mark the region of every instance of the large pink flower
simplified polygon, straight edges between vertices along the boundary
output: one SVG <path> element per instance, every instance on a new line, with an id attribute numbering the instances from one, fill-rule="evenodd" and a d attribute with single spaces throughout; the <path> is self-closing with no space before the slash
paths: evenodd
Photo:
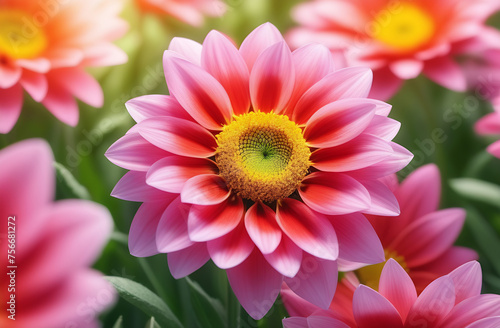
<path id="1" fill-rule="evenodd" d="M 500 326 L 500 295 L 486 294 L 480 295 L 482 279 L 480 266 L 478 262 L 472 261 L 462 265 L 449 274 L 435 280 L 425 288 L 423 292 L 417 296 L 415 287 L 411 279 L 402 267 L 395 260 L 391 259 L 384 266 L 380 280 L 380 287 L 378 292 L 364 285 L 360 285 L 354 293 L 351 305 L 344 303 L 347 308 L 339 308 L 339 311 L 352 311 L 355 322 L 346 322 L 340 317 L 334 313 L 318 313 L 307 318 L 295 317 L 283 319 L 284 328 L 366 328 L 389 327 L 393 328 L 404 327 L 453 328 L 457 327 L 472 328 L 487 328 Z"/>
<path id="2" fill-rule="evenodd" d="M 422 72 L 437 83 L 455 91 L 465 91 L 467 86 L 466 79 L 458 64 L 452 56 L 452 49 L 455 44 L 480 34 L 487 33 L 489 28 L 484 25 L 484 20 L 498 9 L 498 2 L 494 0 L 403 0 L 399 1 L 383 0 L 366 1 L 362 0 L 312 0 L 297 6 L 292 14 L 301 26 L 294 29 L 287 36 L 292 45 L 298 46 L 314 41 L 323 43 L 333 50 L 346 51 L 349 64 L 367 66 L 374 70 L 374 85 L 371 96 L 380 99 L 387 99 L 398 90 L 403 80 L 414 78 Z"/>
<path id="3" fill-rule="evenodd" d="M 217 17 L 223 15 L 226 9 L 226 6 L 224 2 L 219 0 L 136 0 L 137 4 L 142 10 L 159 14 L 164 14 L 172 16 L 186 23 L 196 26 L 202 25 L 204 21 L 204 15 Z"/>
<path id="4" fill-rule="evenodd" d="M 391 191 L 377 179 L 403 168 L 412 157 L 407 150 L 390 141 L 399 130 L 399 123 L 387 117 L 389 104 L 367 98 L 371 83 L 371 70 L 363 68 L 334 69 L 329 51 L 325 47 L 312 44 L 291 52 L 277 29 L 268 22 L 254 30 L 237 49 L 231 41 L 219 32 L 211 31 L 202 45 L 186 39 L 174 39 L 164 56 L 164 71 L 171 96 L 153 95 L 131 99 L 126 106 L 137 123 L 126 135 L 111 146 L 106 155 L 113 163 L 130 170 L 119 182 L 112 193 L 115 197 L 144 202 L 132 222 L 129 243 L 131 254 L 138 256 L 148 256 L 159 252 L 167 253 L 171 272 L 176 279 L 193 272 L 211 258 L 217 266 L 227 270 L 229 281 L 243 307 L 255 318 L 261 318 L 273 304 L 285 275 L 297 292 L 320 306 L 327 308 L 335 291 L 338 257 L 365 263 L 377 263 L 383 261 L 383 250 L 373 228 L 360 212 L 385 215 L 399 215 L 398 204 Z"/>
<path id="5" fill-rule="evenodd" d="M 121 36 L 126 29 L 126 24 L 118 16 L 123 3 L 118 0 L 74 0 L 70 1 L 2 0 L 0 4 L 0 100 L 0 133 L 8 133 L 16 123 L 21 111 L 23 100 L 23 89 L 27 91 L 35 101 L 40 102 L 55 116 L 64 123 L 74 126 L 78 123 L 79 113 L 75 97 L 92 106 L 101 107 L 103 103 L 103 92 L 96 80 L 83 69 L 89 66 L 106 66 L 124 63 L 127 59 L 127 54 L 109 42 Z"/>
<path id="6" fill-rule="evenodd" d="M 20 142 L 0 151 L 0 165 L 2 169 L 0 173 L 0 236 L 2 286 L 0 290 L 0 297 L 3 309 L 0 319 L 0 327 L 46 328 L 61 327 L 97 327 L 96 316 L 116 299 L 114 289 L 104 280 L 102 275 L 89 267 L 97 258 L 112 230 L 112 220 L 110 214 L 104 207 L 91 202 L 79 200 L 66 200 L 53 202 L 55 177 L 51 150 L 44 141 L 34 139 Z M 8 304 L 11 299 L 15 299 L 15 305 Z M 14 314 L 15 321 L 7 317 Z M 16 310 L 6 312 L 6 303 L 9 310 Z"/>

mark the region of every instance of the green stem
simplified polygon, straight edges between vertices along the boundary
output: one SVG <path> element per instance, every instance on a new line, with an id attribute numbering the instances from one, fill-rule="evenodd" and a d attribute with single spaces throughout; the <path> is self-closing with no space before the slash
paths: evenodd
<path id="1" fill-rule="evenodd" d="M 228 321 L 228 327 L 235 328 L 240 328 L 241 326 L 240 317 L 241 311 L 241 307 L 239 302 L 235 296 L 230 286 L 228 285 L 227 291 Z"/>
<path id="2" fill-rule="evenodd" d="M 163 300 L 167 300 L 167 298 L 159 281 L 156 277 L 148 262 L 147 262 L 145 258 L 138 258 L 139 263 L 156 292 Z"/>

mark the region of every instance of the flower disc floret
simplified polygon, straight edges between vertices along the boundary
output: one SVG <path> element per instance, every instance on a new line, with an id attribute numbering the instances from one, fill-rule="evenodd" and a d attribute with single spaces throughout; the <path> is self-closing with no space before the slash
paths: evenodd
<path id="1" fill-rule="evenodd" d="M 222 132 L 217 135 L 217 144 L 216 161 L 220 171 L 220 175 L 225 179 L 228 186 L 243 198 L 255 201 L 272 202 L 289 196 L 295 191 L 306 174 L 310 165 L 310 151 L 302 134 L 302 130 L 286 116 L 272 113 L 250 112 L 250 113 L 237 116 L 232 122 L 224 127 Z"/>

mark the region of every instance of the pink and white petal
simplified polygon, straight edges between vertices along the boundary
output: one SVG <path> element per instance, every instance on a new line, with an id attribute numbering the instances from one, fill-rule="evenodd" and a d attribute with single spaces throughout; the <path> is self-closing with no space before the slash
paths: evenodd
<path id="1" fill-rule="evenodd" d="M 169 45 L 168 49 L 179 54 L 189 61 L 200 66 L 201 66 L 202 48 L 203 48 L 201 44 L 197 42 L 190 39 L 179 37 L 174 37 L 171 41 Z"/>
<path id="2" fill-rule="evenodd" d="M 56 118 L 64 123 L 73 127 L 76 126 L 79 120 L 79 111 L 78 106 L 76 101 L 71 94 L 59 85 L 59 83 L 54 83 L 49 80 L 49 88 L 46 97 L 43 99 L 42 103 Z"/>
<path id="3" fill-rule="evenodd" d="M 42 73 L 43 74 L 48 72 L 51 68 L 51 63 L 48 59 L 40 57 L 39 58 L 29 59 L 20 59 L 16 60 L 15 64 L 21 67 L 38 73 Z"/>
<path id="4" fill-rule="evenodd" d="M 175 252 L 167 253 L 167 260 L 170 272 L 175 279 L 179 279 L 184 277 L 192 273 L 202 267 L 210 258 L 207 248 L 205 243 L 196 243 L 186 248 Z"/>
<path id="5" fill-rule="evenodd" d="M 358 328 L 380 328 L 391 327 L 391 328 L 404 327 L 400 316 L 395 307 L 385 298 L 377 292 L 370 288 L 364 285 L 360 285 L 354 293 L 353 300 L 353 314 Z"/>
<path id="6" fill-rule="evenodd" d="M 294 277 L 298 272 L 302 263 L 303 251 L 297 246 L 285 235 L 283 235 L 280 243 L 276 249 L 271 253 L 267 254 L 263 254 L 268 263 L 277 271 L 286 277 Z"/>
<path id="7" fill-rule="evenodd" d="M 336 260 L 338 256 L 338 241 L 333 227 L 326 217 L 319 213 L 314 212 L 305 204 L 295 199 L 287 198 L 280 201 L 277 210 L 276 216 L 278 224 L 286 235 L 299 247 L 303 250 L 317 257 L 328 260 Z"/>
<path id="8" fill-rule="evenodd" d="M 244 221 L 247 232 L 251 239 L 263 254 L 268 254 L 274 252 L 280 243 L 282 236 L 281 230 L 276 221 L 276 214 L 272 209 L 260 202 L 257 202 L 246 211 Z"/>
<path id="9" fill-rule="evenodd" d="M 389 142 L 372 135 L 362 134 L 352 140 L 338 146 L 329 148 L 321 148 L 313 152 L 310 159 L 314 167 L 322 171 L 331 172 L 346 172 L 360 169 L 371 166 L 384 160 L 394 152 Z"/>
<path id="10" fill-rule="evenodd" d="M 379 115 L 375 115 L 372 121 L 369 125 L 365 130 L 364 133 L 376 136 L 384 140 L 389 141 L 395 137 L 399 131 L 401 126 L 401 123 L 397 121 L 387 117 Z"/>
<path id="11" fill-rule="evenodd" d="M 5 134 L 11 131 L 18 119 L 20 115 L 22 107 L 23 101 L 23 91 L 20 84 L 8 89 L 4 89 L 0 88 L 0 98 L 3 100 L 0 104 L 0 133 Z"/>
<path id="12" fill-rule="evenodd" d="M 338 279 L 338 271 L 336 261 L 324 260 L 306 253 L 304 252 L 300 269 L 296 276 L 292 278 L 285 277 L 285 281 L 289 288 L 299 296 L 311 303 L 323 309 L 328 309 L 334 296 Z"/>
<path id="13" fill-rule="evenodd" d="M 480 119 L 475 125 L 475 129 L 478 134 L 484 134 L 482 135 L 493 134 L 500 134 L 500 111 L 499 111 L 488 114 Z"/>
<path id="14" fill-rule="evenodd" d="M 403 80 L 397 77 L 388 67 L 384 67 L 373 71 L 373 84 L 368 97 L 370 98 L 382 100 L 384 101 L 390 99 L 401 87 Z"/>
<path id="15" fill-rule="evenodd" d="M 371 201 L 371 208 L 363 213 L 367 214 L 387 216 L 397 216 L 400 214 L 400 210 L 398 202 L 392 190 L 386 186 L 383 182 L 375 180 L 360 181 L 368 191 L 370 195 Z"/>
<path id="16" fill-rule="evenodd" d="M 234 292 L 240 303 L 249 315 L 256 320 L 261 319 L 267 313 L 274 303 L 279 293 L 283 279 L 282 275 L 277 272 L 270 266 L 257 249 L 254 249 L 251 255 L 240 265 L 226 270 L 229 282 Z"/>
<path id="17" fill-rule="evenodd" d="M 311 316 L 307 318 L 307 323 L 309 324 L 309 328 L 349 328 L 349 326 L 341 321 L 334 318 L 323 316 Z"/>
<path id="18" fill-rule="evenodd" d="M 289 317 L 291 318 L 286 318 L 282 320 L 283 327 L 286 328 L 309 328 L 308 321 L 307 323 L 307 318 L 297 317 Z"/>
<path id="19" fill-rule="evenodd" d="M 482 273 L 480 264 L 476 261 L 471 261 L 464 264 L 452 271 L 448 276 L 453 280 L 455 288 L 455 292 L 456 296 L 455 304 L 457 304 L 468 298 L 470 298 L 481 294 L 482 280 Z"/>
<path id="20" fill-rule="evenodd" d="M 331 52 L 327 47 L 319 44 L 309 44 L 299 48 L 292 52 L 292 59 L 295 69 L 295 84 L 292 96 L 285 112 L 290 117 L 297 102 L 308 89 L 328 74 L 334 70 L 334 64 Z"/>
<path id="21" fill-rule="evenodd" d="M 424 68 L 423 73 L 429 78 L 435 82 L 445 87 L 454 91 L 462 92 L 466 90 L 467 86 L 466 78 L 464 73 L 458 64 L 449 57 L 445 56 L 434 59 L 427 61 Z"/>
<path id="22" fill-rule="evenodd" d="M 371 205 L 371 199 L 368 190 L 357 180 L 347 175 L 340 173 L 336 173 L 314 172 L 304 178 L 300 187 L 298 190 L 301 197 L 306 204 L 314 210 L 327 215 L 339 215 L 368 210 Z"/>
<path id="23" fill-rule="evenodd" d="M 145 139 L 154 145 L 169 152 L 182 156 L 195 157 L 199 158 L 210 157 L 214 155 L 217 144 L 213 135 L 205 129 L 196 123 L 189 121 L 173 117 L 153 117 L 145 120 L 137 124 L 137 130 L 141 135 Z"/>
<path id="24" fill-rule="evenodd" d="M 84 58 L 84 54 L 81 49 L 67 48 L 61 48 L 57 49 L 50 49 L 48 55 L 47 55 L 50 59 L 51 65 L 54 70 L 54 68 L 69 67 L 73 67 L 77 66 L 81 63 Z"/>
<path id="25" fill-rule="evenodd" d="M 170 203 L 175 199 L 176 195 L 166 194 L 167 196 L 164 202 L 146 202 L 141 205 L 135 215 L 130 228 L 129 237 L 129 250 L 132 255 L 138 257 L 148 257 L 159 253 L 156 242 L 156 235 L 158 224 L 163 213 Z"/>
<path id="26" fill-rule="evenodd" d="M 409 311 L 406 321 L 408 323 L 413 322 L 418 322 L 428 327 L 444 327 L 437 323 L 446 318 L 455 305 L 455 290 L 453 280 L 447 276 L 442 276 L 429 284 L 421 293 Z"/>
<path id="27" fill-rule="evenodd" d="M 183 108 L 201 125 L 210 130 L 222 131 L 222 125 L 226 124 L 230 121 L 233 114 L 230 100 L 228 95 L 221 84 L 211 75 L 199 66 L 178 57 L 168 49 L 164 54 L 163 61 L 166 81 L 171 95 L 175 97 Z"/>
<path id="28" fill-rule="evenodd" d="M 187 222 L 190 209 L 190 205 L 184 204 L 181 201 L 179 196 L 173 200 L 162 214 L 157 226 L 156 235 L 156 244 L 157 248 L 160 253 L 166 253 L 173 252 L 184 249 L 194 244 L 194 242 L 190 240 L 188 233 L 188 226 Z"/>
<path id="29" fill-rule="evenodd" d="M 200 242 L 212 240 L 220 237 L 228 233 L 238 226 L 244 215 L 244 207 L 242 199 L 237 196 L 232 196 L 223 202 L 217 205 L 206 206 L 202 205 L 192 205 L 188 217 L 188 231 L 191 240 Z"/>
<path id="30" fill-rule="evenodd" d="M 127 62 L 128 58 L 127 54 L 120 48 L 113 44 L 107 42 L 94 45 L 96 46 L 89 47 L 84 50 L 84 55 L 85 57 L 81 64 L 84 66 L 100 67 L 107 66 L 111 66 L 123 64 Z"/>
<path id="31" fill-rule="evenodd" d="M 1 65 L 0 63 L 0 88 L 3 89 L 10 89 L 20 81 L 23 71 L 20 67 L 16 66 L 6 65 L 2 63 Z"/>
<path id="32" fill-rule="evenodd" d="M 500 316 L 496 316 L 494 317 L 490 317 L 478 320 L 465 327 L 466 328 L 496 328 L 500 326 Z"/>
<path id="33" fill-rule="evenodd" d="M 495 156 L 495 157 L 500 158 L 500 141 L 498 141 L 494 143 L 487 148 L 488 152 Z"/>
<path id="34" fill-rule="evenodd" d="M 339 258 L 349 261 L 370 264 L 382 263 L 385 259 L 384 250 L 380 241 L 375 231 L 368 220 L 361 213 L 355 213 L 342 216 L 333 216 L 329 217 L 330 221 L 335 229 L 339 244 Z"/>
<path id="35" fill-rule="evenodd" d="M 403 322 L 405 322 L 409 311 L 417 298 L 417 294 L 414 283 L 403 268 L 393 259 L 389 259 L 382 270 L 379 285 L 379 293 L 387 299 L 396 309 L 400 315 Z"/>
<path id="36" fill-rule="evenodd" d="M 257 59 L 250 74 L 250 79 L 249 84 L 251 101 L 255 111 L 261 111 L 267 113 L 272 111 L 276 113 L 281 113 L 285 108 L 289 101 L 292 94 L 295 82 L 295 69 L 292 60 L 291 52 L 286 43 L 282 41 L 266 49 Z"/>
<path id="37" fill-rule="evenodd" d="M 116 165 L 129 170 L 138 171 L 146 171 L 157 161 L 171 154 L 155 146 L 142 137 L 139 133 L 128 133 L 112 144 L 105 154 L 109 161 Z"/>
<path id="38" fill-rule="evenodd" d="M 318 311 L 322 309 L 314 305 L 300 297 L 296 294 L 284 283 L 283 283 L 280 294 L 284 305 L 288 313 L 292 317 L 307 317 Z"/>
<path id="39" fill-rule="evenodd" d="M 181 106 L 174 97 L 166 95 L 146 95 L 144 96 L 136 97 L 126 102 L 125 105 L 129 113 L 136 122 L 139 123 L 146 119 L 155 117 L 166 116 L 170 116 L 182 119 L 193 121 L 191 117 Z"/>
<path id="40" fill-rule="evenodd" d="M 200 175 L 196 175 L 185 182 L 180 194 L 181 196 L 182 202 L 197 205 L 214 205 L 219 204 L 226 200 L 230 196 L 231 192 L 228 188 L 223 178 L 216 174 L 202 174 Z"/>
<path id="41" fill-rule="evenodd" d="M 487 317 L 500 316 L 500 295 L 486 294 L 478 295 L 465 300 L 455 306 L 445 319 L 440 322 L 440 327 L 447 328 L 460 327 L 464 327 Z"/>
<path id="42" fill-rule="evenodd" d="M 266 49 L 272 45 L 276 43 L 281 42 L 284 40 L 280 32 L 273 24 L 269 23 L 264 23 L 252 31 L 245 39 L 242 43 L 239 50 L 241 55 L 244 59 L 247 65 L 250 72 L 251 72 L 255 62 L 261 53 Z"/>
<path id="43" fill-rule="evenodd" d="M 412 79 L 417 77 L 422 71 L 424 67 L 424 63 L 422 61 L 413 59 L 406 59 L 402 60 L 398 60 L 389 64 L 389 68 L 398 78 L 406 80 L 407 79 Z"/>
<path id="44" fill-rule="evenodd" d="M 103 107 L 104 97 L 103 92 L 98 82 L 91 75 L 80 68 L 66 68 L 52 71 L 48 74 L 49 81 L 56 79 L 63 82 L 59 85 L 73 96 L 94 107 Z"/>
<path id="45" fill-rule="evenodd" d="M 437 258 L 452 246 L 462 229 L 465 219 L 466 212 L 460 208 L 451 208 L 429 214 L 410 224 L 404 231 L 399 234 L 387 248 L 400 250 L 397 252 L 405 257 L 405 261 L 409 267 L 413 267 L 427 263 Z"/>
<path id="46" fill-rule="evenodd" d="M 165 199 L 168 194 L 162 191 L 152 187 L 146 183 L 146 172 L 129 171 L 118 181 L 111 193 L 111 196 L 124 200 L 140 202 L 161 201 Z"/>
<path id="47" fill-rule="evenodd" d="M 250 105 L 249 82 L 249 73 L 248 68 L 244 60 L 241 56 L 238 50 L 226 36 L 217 31 L 213 30 L 208 34 L 203 43 L 202 60 L 202 67 L 219 81 L 226 91 L 230 99 L 233 110 L 236 115 L 244 114 L 249 111 Z"/>
<path id="48" fill-rule="evenodd" d="M 28 92 L 33 99 L 38 102 L 42 101 L 46 95 L 48 90 L 48 84 L 47 79 L 45 75 L 30 71 L 24 69 L 20 83 L 24 89 Z"/>
<path id="49" fill-rule="evenodd" d="M 193 177 L 200 175 L 211 174 L 216 174 L 218 171 L 216 164 L 212 161 L 208 159 L 177 156 L 167 156 L 154 163 L 148 171 L 147 174 L 147 184 L 160 190 L 180 194 L 186 182 Z"/>
<path id="50" fill-rule="evenodd" d="M 223 236 L 207 242 L 207 248 L 211 258 L 218 267 L 222 269 L 226 269 L 234 267 L 240 264 L 247 259 L 255 247 L 255 246 L 246 231 L 242 221 L 236 228 Z"/>
<path id="51" fill-rule="evenodd" d="M 313 114 L 326 105 L 345 98 L 367 98 L 372 82 L 372 72 L 369 68 L 353 67 L 349 67 L 333 72 L 327 75 L 322 79 L 311 87 L 300 99 L 296 105 L 292 117 L 294 122 L 300 125 L 305 124 Z"/>

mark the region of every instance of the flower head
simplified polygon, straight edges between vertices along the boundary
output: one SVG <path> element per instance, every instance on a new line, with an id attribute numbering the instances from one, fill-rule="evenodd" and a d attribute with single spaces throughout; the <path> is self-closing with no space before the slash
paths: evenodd
<path id="1" fill-rule="evenodd" d="M 89 1 L 81 0 L 44 2 L 33 0 L 22 1 L 6 0 L 0 3 L 0 97 L 2 101 L 0 105 L 0 133 L 8 133 L 16 123 L 21 111 L 23 100 L 23 88 L 36 101 L 41 103 L 57 118 L 68 125 L 75 126 L 79 117 L 78 106 L 75 97 L 92 106 L 99 107 L 103 105 L 103 96 L 101 88 L 92 76 L 85 72 L 84 68 L 90 66 L 106 66 L 124 63 L 127 59 L 125 53 L 109 42 L 123 35 L 127 25 L 117 16 L 121 8 L 121 2 L 117 0 L 97 0 Z"/>
<path id="2" fill-rule="evenodd" d="M 79 200 L 65 200 L 53 202 L 55 177 L 51 150 L 44 141 L 34 139 L 17 143 L 0 151 L 0 164 L 2 168 L 0 175 L 0 207 L 1 235 L 0 246 L 1 250 L 15 249 L 12 257 L 2 256 L 0 260 L 3 287 L 0 291 L 0 297 L 4 305 L 15 295 L 15 311 L 3 313 L 0 317 L 0 327 L 38 327 L 42 328 L 63 327 L 90 327 L 97 326 L 96 316 L 115 301 L 115 290 L 104 280 L 102 275 L 89 267 L 95 260 L 104 246 L 112 230 L 112 220 L 110 214 L 104 207 L 91 202 Z M 6 276 L 14 270 L 14 290 L 8 290 Z M 14 314 L 15 321 L 7 316 Z M 87 307 L 92 310 L 81 311 Z M 92 305 L 88 304 L 91 299 Z"/>
<path id="3" fill-rule="evenodd" d="M 370 224 L 360 212 L 396 216 L 400 210 L 391 191 L 377 179 L 403 168 L 413 156 L 405 149 L 390 141 L 399 130 L 399 123 L 386 117 L 391 107 L 385 103 L 367 98 L 371 83 L 371 71 L 363 68 L 333 69 L 331 53 L 321 45 L 309 45 L 291 52 L 277 29 L 268 22 L 254 30 L 237 49 L 227 37 L 216 31 L 210 32 L 202 45 L 186 39 L 174 39 L 164 56 L 164 69 L 170 96 L 152 95 L 129 100 L 127 108 L 137 123 L 126 135 L 111 146 L 106 155 L 114 163 L 130 170 L 115 187 L 113 195 L 120 198 L 144 202 L 135 217 L 130 230 L 130 251 L 135 256 L 148 256 L 159 252 L 167 253 L 171 273 L 178 278 L 193 272 L 211 258 L 217 266 L 227 270 L 229 281 L 243 307 L 256 319 L 268 312 L 278 293 L 284 276 L 291 280 L 311 277 L 294 285 L 299 293 L 321 307 L 329 307 L 337 281 L 328 279 L 338 273 L 336 261 L 339 257 L 353 261 L 377 263 L 383 260 L 383 250 Z"/>
<path id="4" fill-rule="evenodd" d="M 374 86 L 370 95 L 378 99 L 387 99 L 398 90 L 403 80 L 414 78 L 422 72 L 437 83 L 455 91 L 465 91 L 467 86 L 466 78 L 455 58 L 459 54 L 453 50 L 456 44 L 480 34 L 487 33 L 489 28 L 483 22 L 498 9 L 498 4 L 491 0 L 472 1 L 462 0 L 419 0 L 415 1 L 407 0 L 398 1 L 382 0 L 368 2 L 361 0 L 348 1 L 338 0 L 312 0 L 296 6 L 292 16 L 302 25 L 289 32 L 288 39 L 293 45 L 298 46 L 314 41 L 323 43 L 333 50 L 345 51 L 349 64 L 367 66 L 374 70 Z"/>
<path id="5" fill-rule="evenodd" d="M 452 327 L 495 327 L 500 325 L 500 296 L 489 294 L 480 295 L 482 281 L 480 264 L 475 261 L 464 264 L 450 273 L 435 280 L 426 287 L 421 294 L 417 296 L 415 287 L 411 279 L 403 268 L 395 260 L 390 259 L 385 265 L 382 272 L 379 291 L 374 290 L 364 285 L 360 285 L 354 292 L 351 305 L 344 303 L 347 307 L 338 311 L 352 311 L 355 322 L 345 322 L 335 313 L 318 313 L 307 318 L 294 317 L 282 320 L 285 328 L 320 328 L 343 327 L 359 328 L 388 327 L 427 327 L 431 328 Z"/>

